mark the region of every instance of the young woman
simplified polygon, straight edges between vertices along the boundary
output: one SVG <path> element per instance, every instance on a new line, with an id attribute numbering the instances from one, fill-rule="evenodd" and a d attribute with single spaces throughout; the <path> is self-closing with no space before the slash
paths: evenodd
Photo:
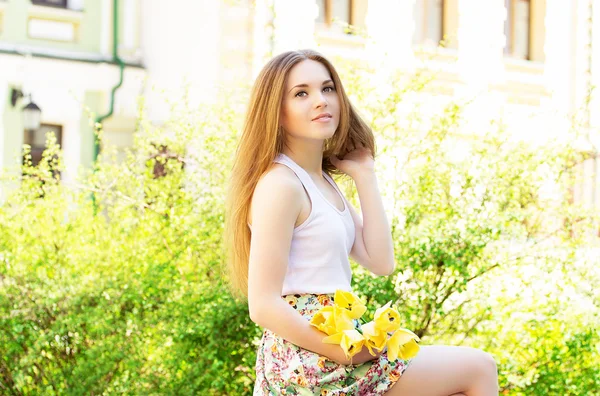
<path id="1" fill-rule="evenodd" d="M 372 357 L 365 348 L 348 362 L 339 345 L 323 344 L 324 333 L 309 325 L 309 320 L 321 307 L 332 304 L 334 291 L 338 289 L 351 291 L 351 272 L 348 256 L 377 276 L 388 276 L 394 272 L 394 255 L 390 229 L 380 195 L 374 169 L 374 135 L 350 104 L 338 75 L 331 63 L 314 50 L 284 52 L 270 60 L 260 73 L 254 85 L 243 132 L 236 155 L 228 198 L 226 233 L 230 256 L 230 274 L 233 287 L 247 297 L 251 319 L 265 330 L 257 352 L 255 395 L 420 395 L 443 396 L 451 395 L 494 396 L 498 394 L 496 364 L 489 354 L 473 348 L 442 346 L 422 346 L 417 356 L 410 361 L 388 360 L 386 351 Z M 352 178 L 358 191 L 361 215 L 348 202 L 330 176 L 335 173 L 342 173 Z"/>

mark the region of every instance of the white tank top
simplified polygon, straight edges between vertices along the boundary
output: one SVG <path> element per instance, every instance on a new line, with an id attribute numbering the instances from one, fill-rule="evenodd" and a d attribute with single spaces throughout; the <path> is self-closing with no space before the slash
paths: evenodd
<path id="1" fill-rule="evenodd" d="M 353 220 L 346 200 L 333 179 L 323 171 L 323 176 L 335 189 L 344 202 L 344 210 L 340 211 L 332 202 L 328 201 L 305 170 L 284 154 L 280 152 L 274 161 L 290 168 L 297 176 L 308 193 L 311 203 L 311 211 L 307 219 L 301 224 L 294 228 L 289 257 L 287 271 L 285 276 L 281 295 L 309 293 L 319 294 L 333 293 L 338 289 L 351 291 L 351 270 L 349 260 L 349 255 L 355 239 L 355 229 Z"/>

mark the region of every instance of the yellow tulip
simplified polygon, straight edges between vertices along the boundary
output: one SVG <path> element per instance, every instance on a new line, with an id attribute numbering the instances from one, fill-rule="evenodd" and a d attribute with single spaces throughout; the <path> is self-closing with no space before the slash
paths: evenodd
<path id="1" fill-rule="evenodd" d="M 390 337 L 387 342 L 387 351 L 388 359 L 392 361 L 398 358 L 405 360 L 410 359 L 417 355 L 420 348 L 416 341 L 420 341 L 419 337 L 408 329 L 401 328 L 395 331 Z"/>
<path id="2" fill-rule="evenodd" d="M 358 319 L 365 313 L 367 308 L 363 302 L 356 296 L 353 293 L 337 289 L 335 293 L 334 298 L 334 302 L 337 307 L 343 308 L 349 311 L 351 319 Z"/>
<path id="3" fill-rule="evenodd" d="M 310 321 L 310 324 L 319 329 L 319 330 L 328 334 L 332 334 L 335 330 L 335 326 L 333 320 L 333 306 L 327 306 L 322 308 L 316 313 L 315 313 Z"/>
<path id="4" fill-rule="evenodd" d="M 345 330 L 350 330 L 355 328 L 347 310 L 334 306 L 327 306 L 320 309 L 313 317 L 309 323 L 321 331 L 329 335 L 335 334 Z"/>
<path id="5" fill-rule="evenodd" d="M 365 342 L 365 338 L 356 330 L 346 330 L 324 338 L 323 342 L 331 344 L 339 344 L 344 352 L 345 356 L 349 359 L 361 351 L 363 346 Z"/>
<path id="6" fill-rule="evenodd" d="M 381 331 L 386 333 L 394 331 L 398 329 L 400 325 L 400 316 L 396 309 L 391 308 L 391 301 L 382 307 L 376 310 L 374 317 L 375 326 L 377 330 Z"/>
<path id="7" fill-rule="evenodd" d="M 338 308 L 339 307 L 334 307 L 334 313 L 333 315 L 335 319 L 335 326 L 336 332 L 347 330 L 353 330 L 355 327 L 351 316 L 347 310 Z"/>
<path id="8" fill-rule="evenodd" d="M 385 347 L 387 340 L 387 333 L 378 330 L 375 325 L 375 322 L 371 321 L 361 326 L 362 334 L 365 339 L 365 343 L 371 355 L 376 356 L 374 350 L 380 352 Z"/>

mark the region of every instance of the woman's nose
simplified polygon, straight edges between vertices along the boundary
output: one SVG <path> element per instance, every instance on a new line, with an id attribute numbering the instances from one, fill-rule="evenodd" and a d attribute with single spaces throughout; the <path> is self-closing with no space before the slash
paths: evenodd
<path id="1" fill-rule="evenodd" d="M 315 107 L 320 108 L 318 107 L 323 107 L 328 105 L 327 101 L 324 95 L 322 93 L 318 95 L 316 100 Z"/>

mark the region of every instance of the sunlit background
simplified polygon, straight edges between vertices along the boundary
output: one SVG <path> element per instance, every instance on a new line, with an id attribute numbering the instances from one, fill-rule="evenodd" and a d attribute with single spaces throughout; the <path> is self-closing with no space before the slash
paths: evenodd
<path id="1" fill-rule="evenodd" d="M 19 154 L 22 143 L 31 144 L 34 161 L 41 156 L 47 130 L 54 130 L 63 149 L 67 167 L 62 179 L 71 181 L 78 166 L 89 167 L 94 160 L 93 125 L 86 109 L 103 118 L 105 145 L 130 146 L 135 128 L 137 96 L 145 95 L 150 117 L 156 124 L 166 119 L 170 108 L 166 98 L 179 99 L 187 86 L 191 103 L 210 101 L 234 86 L 248 84 L 269 57 L 288 49 L 315 48 L 327 55 L 370 62 L 383 73 L 396 67 L 409 73 L 422 68 L 436 71 L 436 81 L 424 94 L 432 107 L 450 97 L 477 98 L 468 116 L 474 130 L 501 112 L 513 131 L 525 138 L 542 138 L 570 128 L 564 116 L 579 110 L 581 123 L 589 130 L 589 141 L 582 143 L 582 150 L 592 150 L 597 144 L 597 128 L 600 123 L 599 101 L 594 95 L 586 106 L 587 95 L 600 78 L 600 7 L 591 0 L 391 0 L 309 0 L 297 1 L 275 0 L 177 0 L 168 2 L 156 0 L 0 0 L 0 91 L 4 100 L 0 101 L 0 167 L 13 166 L 21 161 Z M 600 203 L 599 162 L 592 158 L 580 167 L 586 181 L 576 188 L 575 198 L 592 206 Z M 32 102 L 42 110 L 38 127 L 25 130 L 23 108 Z M 114 108 L 111 113 L 111 93 L 115 86 Z M 121 68 L 124 76 L 119 86 Z"/>
<path id="2" fill-rule="evenodd" d="M 600 208 L 600 102 L 595 88 L 600 81 L 600 2 L 591 0 L 0 0 L 0 172 L 44 185 L 44 178 L 21 178 L 24 145 L 30 147 L 33 166 L 43 162 L 47 131 L 55 134 L 64 162 L 57 184 L 73 186 L 82 170 L 89 170 L 115 148 L 117 167 L 106 166 L 100 177 L 78 185 L 98 193 L 112 222 L 106 222 L 83 199 L 72 205 L 59 193 L 38 194 L 34 183 L 9 199 L 19 184 L 0 182 L 0 275 L 0 309 L 8 331 L 0 332 L 0 394 L 14 382 L 17 392 L 74 390 L 135 393 L 167 387 L 179 395 L 215 388 L 214 394 L 250 394 L 253 381 L 254 348 L 260 333 L 248 317 L 246 305 L 233 300 L 215 269 L 222 261 L 223 190 L 234 141 L 253 80 L 268 58 L 290 49 L 315 48 L 345 70 L 347 92 L 359 112 L 372 122 L 380 148 L 390 148 L 400 139 L 418 153 L 409 173 L 397 166 L 403 150 L 380 156 L 382 193 L 391 221 L 399 270 L 389 282 L 355 270 L 357 291 L 380 302 L 391 299 L 402 305 L 404 317 L 426 341 L 471 345 L 491 350 L 499 362 L 502 394 L 575 395 L 600 383 L 598 367 L 598 252 L 577 245 L 577 222 L 591 224 L 583 233 L 597 246 L 598 223 L 587 222 Z M 159 155 L 172 155 L 199 189 L 187 196 L 177 172 L 155 163 L 140 171 L 147 146 L 141 145 L 142 160 L 126 162 L 146 121 L 163 135 L 173 134 L 173 147 L 159 146 Z M 575 146 L 581 160 L 563 164 L 561 153 L 533 149 L 553 138 Z M 527 145 L 511 149 L 496 150 L 493 133 L 495 127 Z M 539 175 L 569 168 L 565 191 Z M 546 215 L 558 231 L 547 238 L 534 223 Z M 431 76 L 426 85 L 404 90 L 412 77 Z M 454 134 L 448 140 L 434 122 L 438 114 Z M 447 105 L 460 103 L 460 124 Z M 555 210 L 547 196 L 569 201 Z M 526 252 L 531 241 L 541 242 L 537 251 Z M 349 197 L 353 195 L 352 184 L 340 183 Z M 213 354 L 196 354 L 208 344 Z M 193 115 L 174 111 L 183 104 Z M 527 254 L 511 263 L 512 252 Z M 548 164 L 535 154 L 548 153 Z M 485 146 L 481 155 L 468 150 Z"/>

